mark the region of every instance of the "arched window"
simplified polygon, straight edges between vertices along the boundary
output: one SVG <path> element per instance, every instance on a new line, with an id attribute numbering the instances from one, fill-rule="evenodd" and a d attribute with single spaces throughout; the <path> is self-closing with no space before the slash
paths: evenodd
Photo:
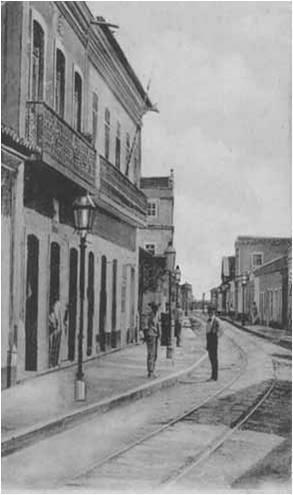
<path id="1" fill-rule="evenodd" d="M 94 92 L 93 91 L 92 98 L 92 132 L 93 144 L 96 148 L 96 143 L 98 132 L 98 97 L 96 93 Z"/>
<path id="2" fill-rule="evenodd" d="M 44 68 L 44 32 L 42 28 L 38 22 L 34 20 L 33 25 L 33 39 L 32 62 L 32 100 L 41 100 L 43 97 Z"/>
<path id="3" fill-rule="evenodd" d="M 65 59 L 64 55 L 60 49 L 57 49 L 56 54 L 56 79 L 55 98 L 56 112 L 64 119 L 65 97 Z"/>
<path id="4" fill-rule="evenodd" d="M 121 155 L 121 126 L 119 122 L 117 122 L 116 137 L 115 156 L 115 166 L 119 169 L 120 169 Z"/>
<path id="5" fill-rule="evenodd" d="M 109 158 L 110 150 L 110 112 L 108 108 L 106 108 L 105 111 L 105 157 L 108 161 Z"/>
<path id="6" fill-rule="evenodd" d="M 74 127 L 77 131 L 81 132 L 81 125 L 82 105 L 82 80 L 80 75 L 76 72 L 75 71 L 74 84 Z"/>
<path id="7" fill-rule="evenodd" d="M 126 157 L 125 173 L 127 177 L 129 175 L 130 161 L 130 149 L 131 151 L 130 142 L 130 137 L 129 133 L 126 133 L 126 152 L 125 159 Z"/>

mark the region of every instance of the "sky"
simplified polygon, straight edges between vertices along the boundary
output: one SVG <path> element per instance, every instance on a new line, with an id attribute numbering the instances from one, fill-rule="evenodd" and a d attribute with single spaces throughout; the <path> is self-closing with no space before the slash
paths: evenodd
<path id="1" fill-rule="evenodd" d="M 94 15 L 100 15 L 119 26 L 115 36 L 145 88 L 151 76 L 150 97 L 153 103 L 157 103 L 160 113 L 148 113 L 144 119 L 142 147 L 142 172 L 143 176 L 168 175 L 173 167 L 175 176 L 175 232 L 174 245 L 177 253 L 176 262 L 180 265 L 184 281 L 192 283 L 195 297 L 199 297 L 220 283 L 221 256 L 233 255 L 235 238 L 239 235 L 291 236 L 292 223 L 291 216 L 291 2 L 148 2 L 88 2 Z"/>

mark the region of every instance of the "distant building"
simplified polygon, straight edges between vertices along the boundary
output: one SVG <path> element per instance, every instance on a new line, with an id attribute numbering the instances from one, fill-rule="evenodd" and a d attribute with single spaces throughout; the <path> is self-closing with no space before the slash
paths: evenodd
<path id="1" fill-rule="evenodd" d="M 185 315 L 188 316 L 190 311 L 192 310 L 193 296 L 192 288 L 192 284 L 186 282 L 180 286 L 181 300 L 181 305 Z"/>
<path id="2" fill-rule="evenodd" d="M 276 327 L 291 329 L 291 311 L 292 304 L 289 277 L 289 267 L 290 259 L 288 254 L 274 259 L 266 263 L 254 270 L 253 276 L 254 290 L 253 298 L 257 305 L 260 324 Z M 249 307 L 252 301 L 248 301 Z"/>
<path id="3" fill-rule="evenodd" d="M 234 312 L 235 304 L 235 256 L 226 256 L 222 258 L 221 275 L 221 284 L 219 290 L 219 304 L 218 311 L 228 314 Z"/>
<path id="4" fill-rule="evenodd" d="M 140 229 L 139 234 L 139 246 L 155 255 L 162 256 L 171 240 L 173 244 L 174 228 L 174 177 L 172 169 L 169 177 L 142 177 L 140 180 L 140 187 L 147 198 L 147 221 L 146 226 Z"/>
<path id="5" fill-rule="evenodd" d="M 264 237 L 244 236 L 238 236 L 235 242 L 235 310 L 237 314 L 250 313 L 250 304 L 252 304 L 254 296 L 253 292 L 254 288 L 254 285 L 250 278 L 246 286 L 242 287 L 242 275 L 250 276 L 254 271 L 254 270 L 274 259 L 287 254 L 288 250 L 291 246 L 291 238 Z M 245 291 L 244 298 L 244 309 L 243 306 L 243 290 Z"/>
<path id="6" fill-rule="evenodd" d="M 142 177 L 140 180 L 140 187 L 147 198 L 147 221 L 145 226 L 139 229 L 138 242 L 140 247 L 139 262 L 140 269 L 139 306 L 142 320 L 145 314 L 149 311 L 149 303 L 154 302 L 160 305 L 160 312 L 167 312 L 169 294 L 168 291 L 168 278 L 165 271 L 165 259 L 164 254 L 168 246 L 169 242 L 173 243 L 174 231 L 174 177 L 172 169 L 169 177 Z"/>

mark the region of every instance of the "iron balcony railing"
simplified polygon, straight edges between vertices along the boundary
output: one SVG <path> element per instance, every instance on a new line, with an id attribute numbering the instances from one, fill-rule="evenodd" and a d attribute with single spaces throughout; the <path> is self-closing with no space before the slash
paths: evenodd
<path id="1" fill-rule="evenodd" d="M 143 218 L 146 218 L 147 208 L 147 199 L 144 193 L 124 175 L 121 171 L 108 161 L 104 157 L 100 155 L 100 191 L 113 201 L 122 207 Z"/>
<path id="2" fill-rule="evenodd" d="M 26 126 L 26 136 L 33 144 L 38 146 L 42 151 L 42 160 L 55 168 L 61 172 L 68 172 L 73 179 L 75 177 L 92 186 L 95 186 L 95 173 L 96 153 L 95 149 L 89 141 L 82 135 L 75 130 L 66 122 L 52 109 L 45 103 L 41 101 L 27 101 Z"/>

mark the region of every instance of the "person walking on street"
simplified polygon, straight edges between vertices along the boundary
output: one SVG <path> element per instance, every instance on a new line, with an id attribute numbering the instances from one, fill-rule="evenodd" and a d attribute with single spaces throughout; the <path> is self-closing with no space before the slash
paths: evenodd
<path id="1" fill-rule="evenodd" d="M 158 306 L 153 303 L 149 303 L 152 310 L 148 318 L 148 322 L 146 339 L 147 349 L 147 362 L 148 378 L 156 378 L 156 375 L 154 374 L 157 357 L 158 341 L 160 337 L 160 331 L 158 319 Z"/>
<path id="2" fill-rule="evenodd" d="M 181 347 L 182 339 L 182 328 L 183 312 L 179 304 L 178 304 L 176 308 L 175 319 L 175 327 L 176 345 L 177 347 Z"/>
<path id="3" fill-rule="evenodd" d="M 221 334 L 221 325 L 219 320 L 216 316 L 216 310 L 212 307 L 208 307 L 208 318 L 206 326 L 207 349 L 211 365 L 212 372 L 211 377 L 208 381 L 212 380 L 217 381 L 218 377 L 218 339 Z"/>

